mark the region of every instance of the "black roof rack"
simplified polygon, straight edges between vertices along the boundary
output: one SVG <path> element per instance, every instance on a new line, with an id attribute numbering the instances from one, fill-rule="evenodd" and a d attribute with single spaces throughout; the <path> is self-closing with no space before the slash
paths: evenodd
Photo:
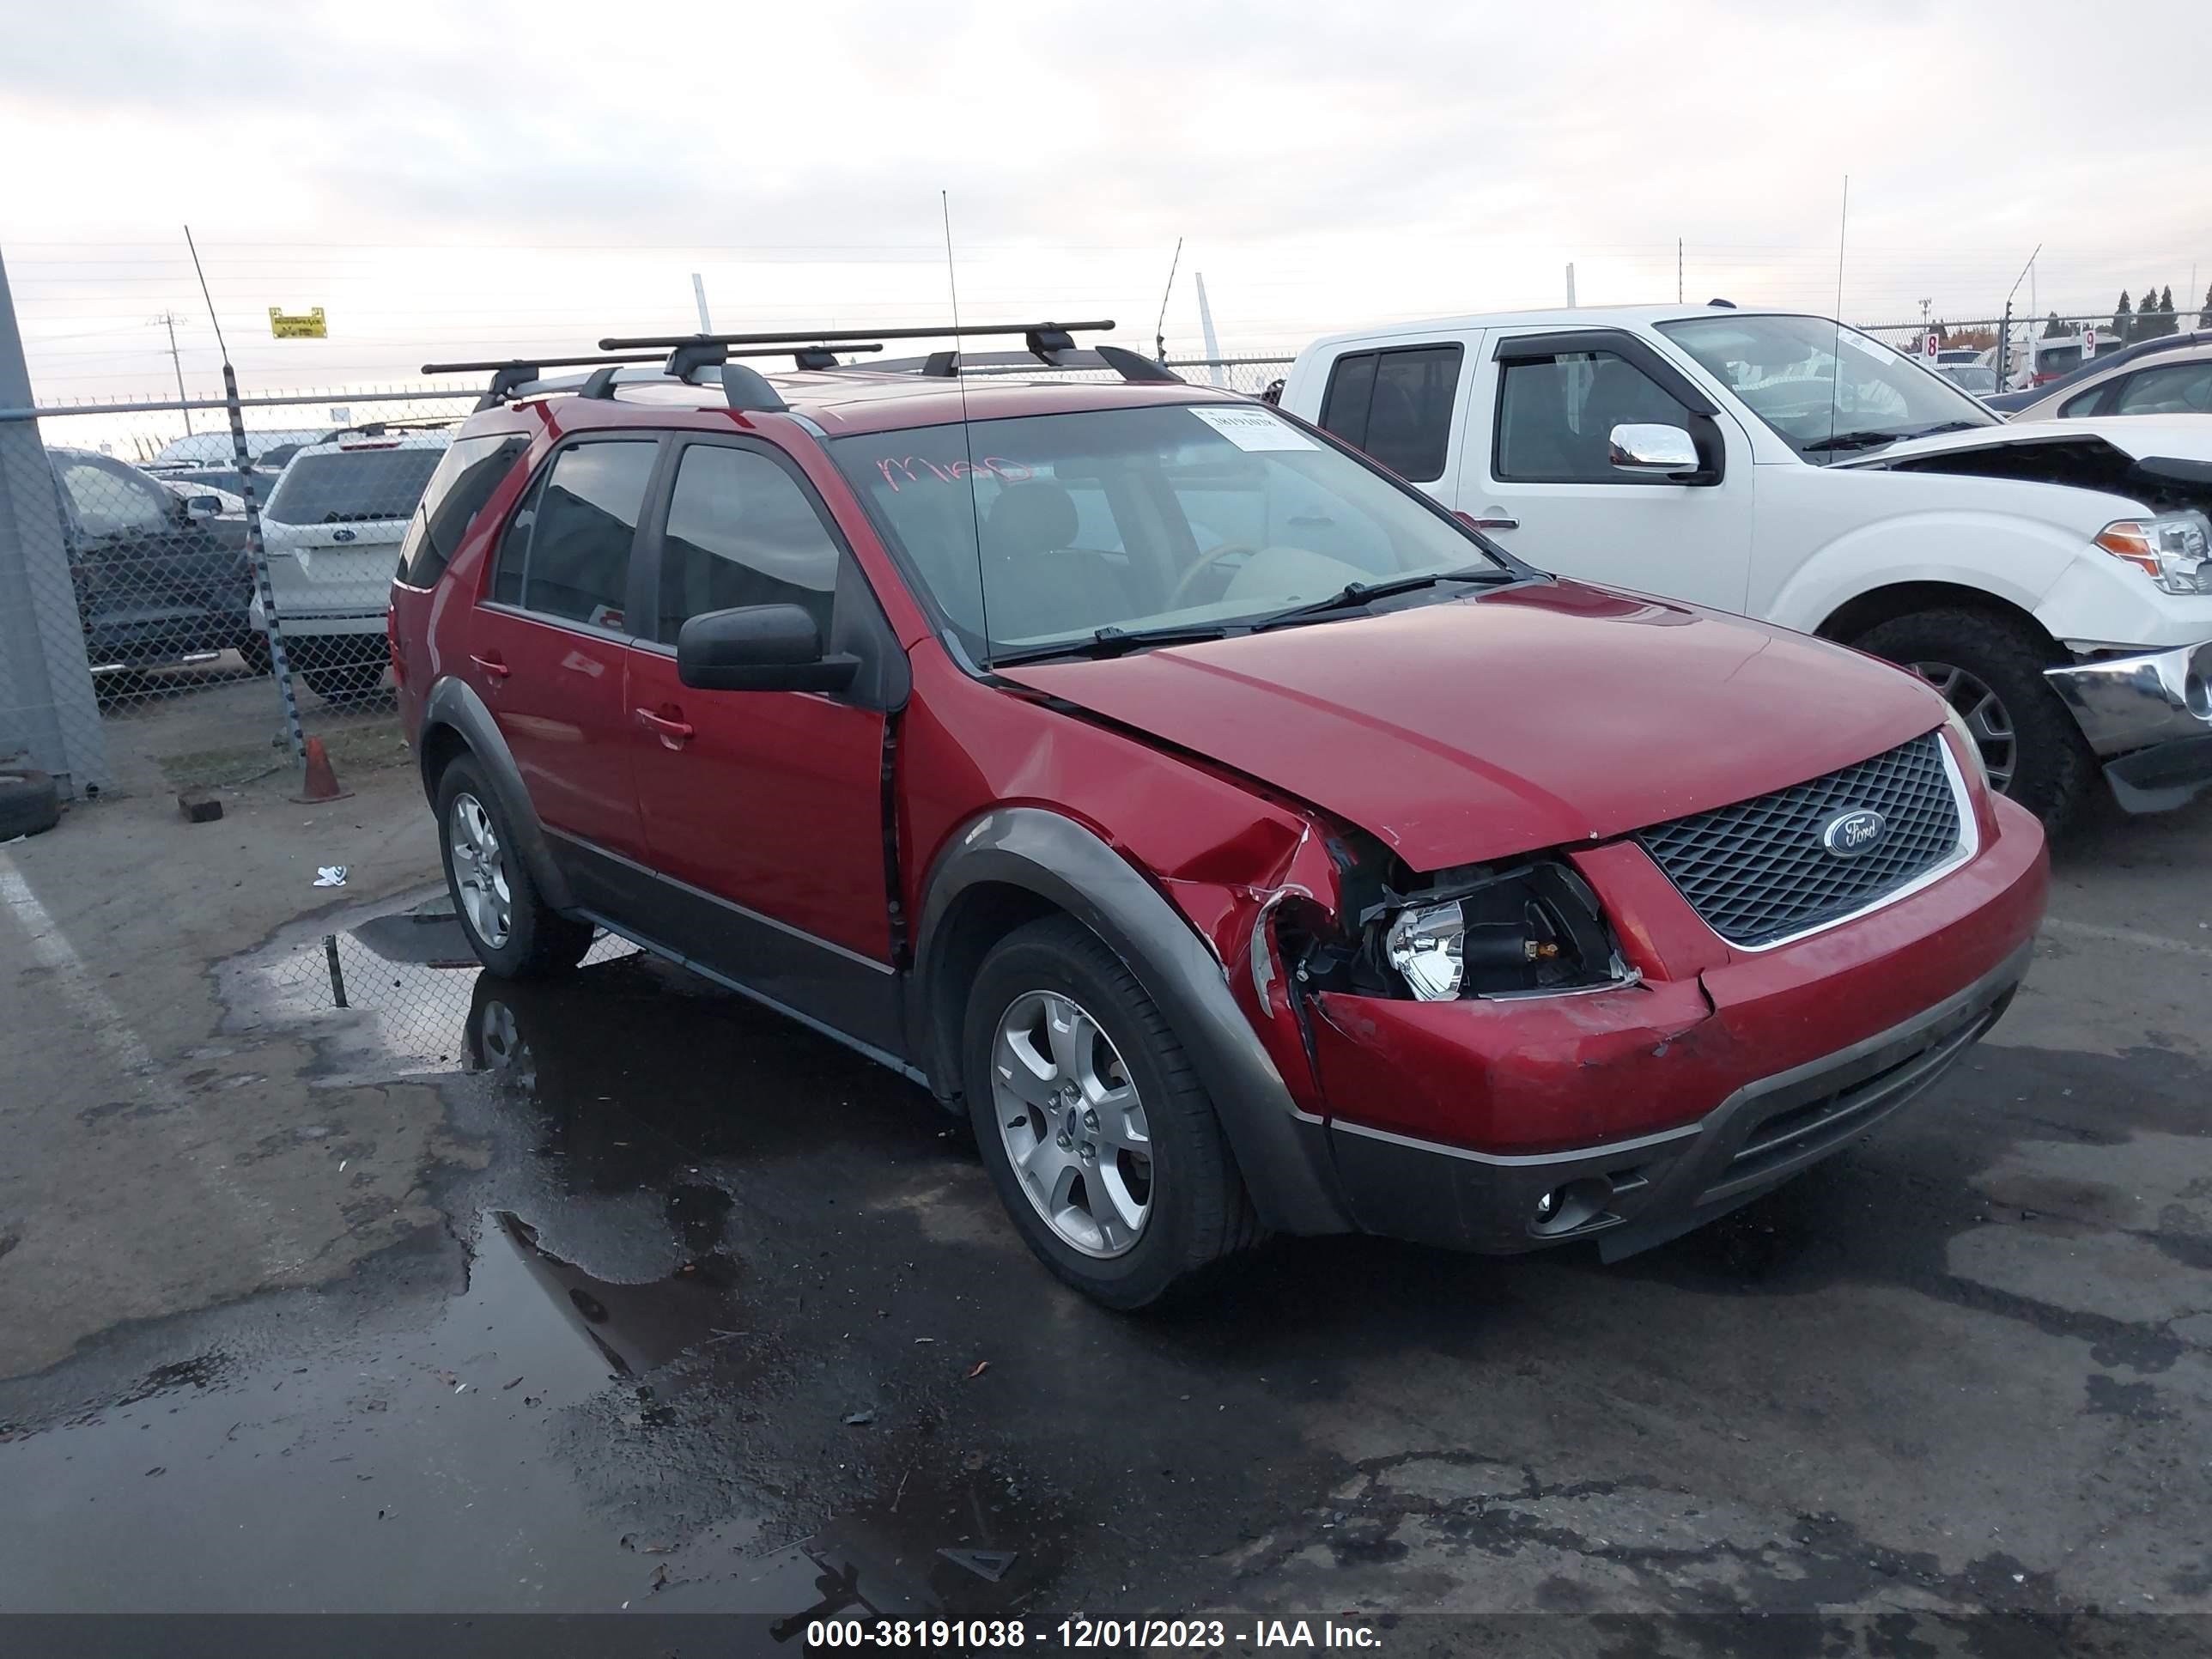
<path id="1" fill-rule="evenodd" d="M 480 361 L 424 364 L 422 371 L 425 375 L 459 373 L 489 373 L 493 378 L 476 406 L 479 410 L 496 406 L 519 390 L 540 380 L 548 368 L 589 366 L 597 368 L 647 363 L 657 360 L 652 356 L 633 354 L 609 356 L 605 355 Z"/>
<path id="2" fill-rule="evenodd" d="M 952 377 L 964 370 L 1024 367 L 1032 361 L 1062 368 L 1111 368 L 1130 381 L 1181 383 L 1182 377 L 1165 367 L 1124 348 L 1105 345 L 1079 350 L 1073 334 L 1109 331 L 1116 325 L 1110 319 L 1066 323 L 1052 322 L 904 327 L 882 330 L 809 331 L 780 333 L 609 337 L 599 342 L 607 349 L 668 347 L 668 372 L 680 378 L 727 355 L 781 355 L 801 342 L 816 343 L 813 352 L 793 351 L 800 368 L 836 368 L 833 350 L 878 350 L 883 341 L 1021 336 L 1024 354 L 998 353 L 965 356 L 954 349 L 875 367 L 890 370 L 915 370 L 930 376 Z"/>
<path id="3" fill-rule="evenodd" d="M 596 398 L 611 398 L 621 368 L 658 364 L 677 379 L 686 379 L 699 367 L 723 364 L 729 357 L 790 356 L 800 368 L 818 369 L 837 366 L 836 356 L 829 347 L 811 343 L 733 351 L 720 346 L 698 353 L 621 352 L 570 356 L 425 364 L 423 374 L 490 373 L 492 380 L 476 406 L 479 410 L 493 407 L 542 380 L 547 369 L 589 367 L 593 371 L 577 389 L 580 396 Z M 881 344 L 850 344 L 836 348 L 848 353 L 880 351 Z M 781 408 L 781 399 L 775 399 L 762 408 Z"/>
<path id="4" fill-rule="evenodd" d="M 599 343 L 602 350 L 612 351 L 650 348 L 670 349 L 690 345 L 761 346 L 850 342 L 1018 335 L 1044 337 L 1042 344 L 1032 344 L 1030 349 L 1069 349 L 1073 343 L 1067 336 L 1078 331 L 1107 331 L 1117 325 L 1109 319 L 1068 323 L 1036 323 L 932 326 L 842 331 L 791 330 L 770 333 L 715 334 L 603 338 Z"/>

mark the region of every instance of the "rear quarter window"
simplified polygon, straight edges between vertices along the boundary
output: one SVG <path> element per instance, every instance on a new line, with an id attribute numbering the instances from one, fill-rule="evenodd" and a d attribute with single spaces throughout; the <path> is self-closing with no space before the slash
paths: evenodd
<path id="1" fill-rule="evenodd" d="M 1322 401 L 1320 425 L 1410 482 L 1430 483 L 1441 478 L 1447 466 L 1451 425 L 1464 349 L 1457 343 L 1346 354 L 1334 362 Z"/>
<path id="2" fill-rule="evenodd" d="M 445 453 L 429 479 L 404 539 L 400 555 L 398 579 L 411 586 L 429 587 L 438 580 L 481 510 L 529 445 L 530 439 L 523 434 L 491 434 L 457 440 Z"/>

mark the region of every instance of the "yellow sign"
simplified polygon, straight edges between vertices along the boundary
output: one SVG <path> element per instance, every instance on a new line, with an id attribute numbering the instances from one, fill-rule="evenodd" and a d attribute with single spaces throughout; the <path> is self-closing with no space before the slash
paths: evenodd
<path id="1" fill-rule="evenodd" d="M 326 338 L 327 333 L 324 308 L 316 306 L 305 313 L 287 314 L 276 307 L 270 307 L 269 312 L 272 337 L 278 338 Z"/>

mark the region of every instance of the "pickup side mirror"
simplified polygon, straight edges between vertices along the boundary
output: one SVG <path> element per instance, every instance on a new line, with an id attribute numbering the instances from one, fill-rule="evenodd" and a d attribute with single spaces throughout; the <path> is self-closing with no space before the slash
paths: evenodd
<path id="1" fill-rule="evenodd" d="M 1613 426 L 1609 434 L 1608 462 L 1615 471 L 1633 474 L 1672 477 L 1698 473 L 1701 465 L 1694 441 L 1686 429 L 1668 424 L 1625 423 Z"/>
<path id="2" fill-rule="evenodd" d="M 825 655 L 818 626 L 806 610 L 794 604 L 769 604 L 710 612 L 693 617 L 682 624 L 677 643 L 678 675 L 683 685 L 702 690 L 835 692 L 848 689 L 859 672 L 859 659 L 849 654 Z"/>
<path id="3" fill-rule="evenodd" d="M 220 497 L 213 495 L 199 495 L 185 498 L 185 506 L 187 517 L 195 520 L 215 518 L 220 515 L 222 510 L 222 503 Z"/>

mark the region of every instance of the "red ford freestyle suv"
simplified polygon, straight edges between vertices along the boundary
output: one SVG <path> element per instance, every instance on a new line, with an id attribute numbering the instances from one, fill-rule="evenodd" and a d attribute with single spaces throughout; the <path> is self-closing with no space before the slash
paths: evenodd
<path id="1" fill-rule="evenodd" d="M 1555 580 L 1520 562 L 1349 448 L 1273 410 L 1039 324 L 1019 352 L 841 366 L 884 334 L 603 342 L 667 356 L 498 366 L 489 390 L 432 479 L 404 546 L 390 613 L 393 668 L 458 910 L 486 968 L 517 978 L 569 970 L 603 927 L 794 1018 L 910 1077 L 971 1121 L 984 1163 L 1027 1244 L 1062 1279 L 1115 1308 L 1144 1306 L 1267 1232 L 1368 1231 L 1492 1253 L 1595 1238 L 1610 1260 L 1721 1214 L 1855 1139 L 1936 1079 L 2000 1017 L 2024 973 L 2048 879 L 2038 824 L 1985 786 L 1975 744 L 1924 683 L 1863 656 L 1752 621 Z"/>

